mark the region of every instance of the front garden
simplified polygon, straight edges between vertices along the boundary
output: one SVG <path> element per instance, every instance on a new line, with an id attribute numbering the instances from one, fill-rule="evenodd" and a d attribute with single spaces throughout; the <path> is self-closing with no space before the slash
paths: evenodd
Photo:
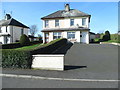
<path id="1" fill-rule="evenodd" d="M 57 39 L 53 41 L 52 41 L 49 43 L 45 44 L 41 43 L 31 44 L 23 46 L 22 47 L 20 43 L 17 43 L 18 47 L 17 45 L 17 47 L 11 48 L 9 48 L 9 45 L 12 47 L 12 45 L 14 46 L 16 45 L 16 43 L 13 44 L 11 45 L 12 44 L 9 44 L 7 48 L 7 44 L 2 46 L 4 47 L 2 50 L 2 67 L 5 68 L 31 68 L 33 58 L 32 55 L 37 54 L 50 54 L 55 50 L 60 47 L 67 44 L 67 39 L 63 39 L 65 38 L 61 39 Z"/>

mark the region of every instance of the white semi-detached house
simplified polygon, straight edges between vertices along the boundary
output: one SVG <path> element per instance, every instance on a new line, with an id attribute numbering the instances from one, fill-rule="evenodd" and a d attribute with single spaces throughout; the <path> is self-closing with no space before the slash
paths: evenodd
<path id="1" fill-rule="evenodd" d="M 74 43 L 75 42 L 77 42 L 89 44 L 89 34 L 90 28 L 89 30 L 90 19 L 91 15 L 85 13 L 75 9 L 70 9 L 69 3 L 65 5 L 65 10 L 60 10 L 46 16 L 41 18 L 43 21 L 43 31 L 42 29 L 43 35 L 43 41 L 44 43 L 49 42 L 55 39 L 60 38 L 66 38 L 70 41 Z"/>
<path id="2" fill-rule="evenodd" d="M 0 21 L 0 43 L 3 44 L 13 43 L 19 41 L 20 40 L 20 36 L 23 34 L 29 35 L 28 34 L 29 27 L 28 27 L 20 22 L 11 17 L 10 14 L 6 14 L 5 19 L 1 20 Z"/>

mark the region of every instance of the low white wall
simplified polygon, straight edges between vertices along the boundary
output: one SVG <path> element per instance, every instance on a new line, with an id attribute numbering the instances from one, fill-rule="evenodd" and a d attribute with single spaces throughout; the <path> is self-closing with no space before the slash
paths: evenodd
<path id="1" fill-rule="evenodd" d="M 51 70 L 59 70 L 63 71 L 64 69 L 64 55 L 33 55 L 33 59 L 34 57 L 32 64 L 32 68 L 40 69 Z"/>

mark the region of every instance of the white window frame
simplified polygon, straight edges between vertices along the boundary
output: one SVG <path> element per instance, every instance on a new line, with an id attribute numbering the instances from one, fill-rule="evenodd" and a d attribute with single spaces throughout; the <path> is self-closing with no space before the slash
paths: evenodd
<path id="1" fill-rule="evenodd" d="M 69 39 L 75 39 L 75 32 L 67 32 L 67 38 Z M 71 37 L 69 38 L 69 35 L 73 35 L 74 33 L 74 37 Z"/>
<path id="2" fill-rule="evenodd" d="M 55 27 L 58 27 L 59 25 L 59 20 L 57 18 L 55 21 Z"/>
<path id="3" fill-rule="evenodd" d="M 82 18 L 82 26 L 85 26 L 86 24 L 86 18 Z"/>
<path id="4" fill-rule="evenodd" d="M 63 37 L 62 36 L 62 32 L 53 32 L 53 39 L 56 39 Z M 55 37 L 56 37 L 57 38 L 55 38 Z"/>
<path id="5" fill-rule="evenodd" d="M 70 19 L 70 26 L 74 26 L 74 19 Z"/>
<path id="6" fill-rule="evenodd" d="M 49 25 L 49 20 L 45 20 L 44 24 L 45 22 L 45 27 L 48 27 Z"/>

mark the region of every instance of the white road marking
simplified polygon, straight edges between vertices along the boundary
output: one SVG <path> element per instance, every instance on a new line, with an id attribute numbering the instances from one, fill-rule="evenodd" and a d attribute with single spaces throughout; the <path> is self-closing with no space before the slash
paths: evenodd
<path id="1" fill-rule="evenodd" d="M 44 77 L 37 76 L 27 75 L 22 75 L 8 74 L 0 74 L 1 77 L 10 77 L 23 78 L 35 79 L 39 79 L 52 80 L 58 80 L 71 81 L 79 81 L 92 82 L 119 82 L 120 80 L 109 80 L 95 79 L 74 79 L 62 78 L 58 78 Z"/>

